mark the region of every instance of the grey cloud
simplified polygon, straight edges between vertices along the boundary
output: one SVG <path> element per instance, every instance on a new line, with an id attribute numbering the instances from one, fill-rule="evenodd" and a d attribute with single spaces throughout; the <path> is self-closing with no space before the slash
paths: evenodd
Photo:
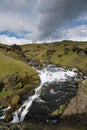
<path id="1" fill-rule="evenodd" d="M 67 25 L 68 25 L 73 22 L 73 21 L 78 19 L 82 14 L 83 16 L 83 13 L 87 12 L 87 0 L 40 0 L 40 2 L 38 4 L 37 10 L 39 14 L 39 21 L 37 26 L 38 30 L 38 34 L 36 35 L 36 39 L 43 40 L 50 37 L 55 31 L 59 29 L 59 30 Z"/>
<path id="2" fill-rule="evenodd" d="M 1 10 L 6 11 L 15 11 L 15 12 L 20 10 L 20 11 L 24 10 L 23 11 L 27 9 L 30 10 L 31 10 L 34 2 L 33 2 L 30 0 L 17 0 L 19 1 L 13 0 L 1 0 L 0 3 L 0 12 Z"/>
<path id="3" fill-rule="evenodd" d="M 87 13 L 87 0 L 0 0 L 0 31 L 8 30 L 11 31 L 18 33 L 22 31 L 20 30 L 23 30 L 31 32 L 25 36 L 25 38 L 34 40 L 39 41 L 43 41 L 47 39 L 49 39 L 53 37 L 54 39 L 62 37 L 61 33 L 60 35 L 60 30 L 65 28 L 66 26 L 71 24 L 74 20 L 78 20 L 79 17 L 83 16 L 83 13 Z"/>
<path id="4" fill-rule="evenodd" d="M 35 8 L 37 1 L 38 0 L 0 0 L 0 31 L 8 30 L 11 31 L 20 32 L 22 30 L 33 32 L 36 29 L 33 29 L 37 26 L 35 26 L 36 22 L 35 24 L 36 14 Z"/>

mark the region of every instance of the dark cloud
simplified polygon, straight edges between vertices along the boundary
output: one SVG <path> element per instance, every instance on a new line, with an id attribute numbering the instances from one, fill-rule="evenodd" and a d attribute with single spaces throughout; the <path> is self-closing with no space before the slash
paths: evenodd
<path id="1" fill-rule="evenodd" d="M 38 30 L 37 39 L 41 40 L 45 40 L 45 39 L 50 37 L 55 31 L 59 29 L 59 30 L 67 25 L 71 24 L 74 20 L 78 20 L 79 17 L 83 15 L 83 13 L 87 12 L 87 0 L 40 0 L 38 4 L 37 10 L 38 10 L 39 15 Z"/>
<path id="2" fill-rule="evenodd" d="M 76 22 L 77 24 L 77 19 L 79 22 L 79 18 L 80 18 L 84 15 L 86 22 L 87 20 L 87 0 L 0 0 L 0 32 L 2 32 L 6 30 L 9 31 L 14 32 L 18 35 L 22 35 L 22 31 L 26 32 L 30 32 L 26 34 L 26 33 L 23 34 L 25 39 L 28 39 L 34 41 L 46 41 L 58 39 L 62 39 L 72 36 L 74 32 L 74 30 L 79 29 L 77 28 L 71 30 L 73 28 L 70 26 Z M 81 31 L 82 27 L 79 27 L 81 35 L 76 31 L 77 32 L 75 35 L 79 34 L 81 38 L 82 35 L 82 33 Z M 68 25 L 70 30 L 67 31 L 65 31 L 67 29 L 67 25 Z M 87 28 L 84 27 L 83 30 L 84 28 L 85 34 L 87 29 Z M 65 32 L 68 34 L 66 36 L 64 33 Z M 84 19 L 83 21 L 83 26 L 84 24 Z M 5 39 L 5 38 L 1 38 L 3 39 L 1 40 Z M 78 25 L 79 24 L 75 25 L 78 26 Z M 61 31 L 62 29 L 62 33 Z M 6 36 L 6 40 L 7 38 Z M 69 35 L 70 34 L 72 35 Z"/>

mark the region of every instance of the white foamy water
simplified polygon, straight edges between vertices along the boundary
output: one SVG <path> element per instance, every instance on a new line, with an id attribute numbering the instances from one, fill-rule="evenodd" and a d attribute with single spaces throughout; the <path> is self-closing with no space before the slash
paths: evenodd
<path id="1" fill-rule="evenodd" d="M 37 70 L 37 71 L 39 74 L 41 81 L 42 84 L 48 82 L 52 82 L 56 81 L 56 82 L 60 81 L 64 81 L 69 77 L 73 77 L 77 75 L 74 71 L 65 70 L 62 68 L 61 68 L 54 66 L 49 65 L 47 68 L 41 70 Z"/>
<path id="2" fill-rule="evenodd" d="M 11 123 L 15 123 L 23 121 L 26 115 L 29 111 L 31 107 L 34 100 L 38 98 L 39 98 L 42 86 L 43 86 L 43 84 L 48 82 L 50 83 L 55 81 L 56 82 L 62 81 L 62 82 L 66 81 L 69 77 L 75 77 L 78 75 L 72 70 L 73 71 L 65 70 L 62 68 L 57 67 L 53 65 L 48 65 L 47 68 L 41 70 L 37 70 L 37 71 L 39 74 L 41 81 L 40 87 L 39 85 L 35 90 L 35 94 L 34 95 L 29 97 L 19 109 L 13 113 L 13 119 Z"/>
<path id="3" fill-rule="evenodd" d="M 2 112 L 5 113 L 5 111 L 9 110 L 11 107 L 10 105 L 8 108 L 2 109 Z M 0 119 L 4 119 L 5 116 L 4 115 L 0 117 Z"/>

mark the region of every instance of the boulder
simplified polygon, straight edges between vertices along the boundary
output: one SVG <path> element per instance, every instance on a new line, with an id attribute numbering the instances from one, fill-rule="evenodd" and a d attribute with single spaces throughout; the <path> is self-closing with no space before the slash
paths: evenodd
<path id="1" fill-rule="evenodd" d="M 76 95 L 70 102 L 64 111 L 63 115 L 62 116 L 62 117 L 67 116 L 69 116 L 79 114 L 87 113 L 87 79 L 85 80 L 83 80 L 79 85 L 79 87 Z"/>
<path id="2" fill-rule="evenodd" d="M 31 107 L 29 112 L 27 114 L 25 118 L 25 120 L 34 119 L 43 120 L 41 119 L 45 120 L 52 117 L 52 118 L 59 117 L 62 113 L 65 108 L 67 103 L 75 96 L 77 88 L 77 86 L 76 82 L 72 80 L 73 81 L 68 82 L 70 81 L 56 83 L 56 82 L 50 84 L 48 83 L 43 85 L 43 88 L 42 86 L 40 97 L 34 101 Z"/>
<path id="3" fill-rule="evenodd" d="M 13 117 L 13 115 L 9 113 L 5 115 L 4 121 L 8 122 L 12 121 Z"/>
<path id="4" fill-rule="evenodd" d="M 22 50 L 21 46 L 19 45 L 13 44 L 15 45 L 10 46 L 14 49 L 12 50 L 17 50 L 21 52 Z"/>

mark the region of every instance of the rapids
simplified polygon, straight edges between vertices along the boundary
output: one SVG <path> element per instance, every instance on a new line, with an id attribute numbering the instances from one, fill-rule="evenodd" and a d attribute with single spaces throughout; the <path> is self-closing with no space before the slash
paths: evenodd
<path id="1" fill-rule="evenodd" d="M 47 68 L 45 68 L 41 70 L 37 70 L 38 73 L 40 77 L 41 81 L 40 87 L 39 85 L 35 90 L 35 94 L 29 97 L 19 109 L 13 113 L 13 119 L 11 123 L 13 123 L 22 122 L 24 119 L 26 115 L 29 111 L 31 107 L 34 100 L 39 98 L 42 86 L 44 85 L 42 84 L 56 82 L 61 82 L 59 81 L 63 82 L 70 78 L 74 78 L 72 77 L 76 78 L 77 77 L 77 73 L 74 72 L 74 69 L 70 70 L 66 70 L 62 68 L 58 67 L 55 65 L 48 65 Z"/>
<path id="2" fill-rule="evenodd" d="M 10 122 L 13 123 L 22 122 L 25 118 L 26 114 L 29 112 L 31 107 L 32 107 L 32 103 L 36 100 L 39 100 L 41 94 L 41 90 L 44 84 L 48 83 L 59 82 L 64 82 L 68 80 L 71 80 L 73 78 L 75 81 L 77 77 L 77 72 L 76 74 L 75 69 L 70 69 L 72 70 L 66 69 L 65 69 L 58 67 L 55 65 L 49 64 L 51 65 L 49 65 L 45 68 L 44 69 L 40 69 L 36 70 L 38 73 L 40 77 L 41 82 L 39 86 L 36 88 L 35 89 L 35 94 L 31 96 L 29 96 L 29 98 L 25 101 L 24 102 L 22 106 L 17 110 L 13 113 L 13 120 Z M 49 92 L 52 94 L 55 94 L 55 91 L 53 89 Z M 0 117 L 0 119 L 3 119 L 4 117 L 4 115 Z M 44 102 L 43 101 L 43 100 L 40 99 L 40 101 Z M 5 110 L 4 111 L 5 113 Z"/>

